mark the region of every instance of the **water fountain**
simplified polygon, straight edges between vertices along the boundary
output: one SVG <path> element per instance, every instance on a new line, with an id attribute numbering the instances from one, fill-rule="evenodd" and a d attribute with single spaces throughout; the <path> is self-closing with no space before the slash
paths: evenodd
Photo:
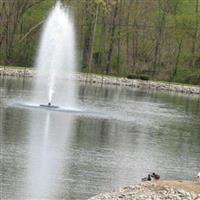
<path id="1" fill-rule="evenodd" d="M 52 102 L 57 104 L 60 106 L 66 106 L 71 109 L 75 107 L 75 82 L 73 79 L 73 75 L 76 70 L 75 52 L 75 33 L 74 29 L 73 22 L 70 11 L 62 5 L 60 1 L 57 2 L 49 14 L 43 27 L 42 34 L 39 45 L 35 66 L 36 68 L 36 73 L 37 73 L 34 87 L 35 95 L 34 102 L 38 102 L 41 107 L 54 108 L 58 108 L 58 106 L 52 105 Z M 45 103 L 48 102 L 48 104 Z"/>

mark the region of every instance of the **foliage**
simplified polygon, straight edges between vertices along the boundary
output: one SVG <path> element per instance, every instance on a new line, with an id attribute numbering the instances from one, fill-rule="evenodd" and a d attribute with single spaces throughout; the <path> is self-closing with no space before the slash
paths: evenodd
<path id="1" fill-rule="evenodd" d="M 199 31 L 200 23 L 200 0 L 153 0 L 155 1 L 144 0 L 62 0 L 63 4 L 72 8 L 75 19 L 75 24 L 77 28 L 77 45 L 80 52 L 80 59 L 82 63 L 82 70 L 86 72 L 113 74 L 120 76 L 142 75 L 141 79 L 169 80 L 187 83 L 200 84 L 200 29 Z M 35 54 L 38 43 L 42 25 L 44 20 L 55 1 L 56 0 L 18 0 L 12 1 L 0 0 L 0 64 L 4 65 L 33 66 Z"/>
<path id="2" fill-rule="evenodd" d="M 177 82 L 191 84 L 199 84 L 200 80 L 200 69 L 195 69 L 187 67 L 179 66 L 178 69 L 177 74 L 175 78 L 176 83 Z"/>

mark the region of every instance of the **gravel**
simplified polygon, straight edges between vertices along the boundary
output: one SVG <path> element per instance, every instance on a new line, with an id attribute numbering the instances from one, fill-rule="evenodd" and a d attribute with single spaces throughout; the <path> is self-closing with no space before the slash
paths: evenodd
<path id="1" fill-rule="evenodd" d="M 98 195 L 88 199 L 89 200 L 200 200 L 200 193 L 198 194 L 194 192 L 189 192 L 182 189 L 177 189 L 167 186 L 159 186 L 159 184 L 150 182 L 144 182 L 146 183 L 138 184 L 139 185 L 125 187 L 114 192 L 109 193 L 101 194 Z"/>

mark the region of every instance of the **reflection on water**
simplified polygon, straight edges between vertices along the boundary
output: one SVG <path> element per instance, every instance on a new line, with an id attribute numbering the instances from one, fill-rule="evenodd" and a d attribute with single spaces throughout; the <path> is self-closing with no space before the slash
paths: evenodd
<path id="1" fill-rule="evenodd" d="M 23 81 L 9 79 L 1 81 L 0 94 L 0 159 L 1 163 L 0 172 L 0 194 L 3 199 L 84 199 L 97 193 L 111 190 L 118 187 L 140 182 L 141 177 L 152 171 L 158 172 L 163 179 L 192 179 L 199 169 L 200 155 L 200 99 L 181 95 L 170 95 L 166 93 L 147 92 L 123 88 L 80 85 L 78 99 L 79 106 L 92 112 L 105 113 L 100 117 L 89 115 L 74 115 L 73 113 L 55 112 L 43 109 L 30 109 L 12 106 L 12 102 L 22 99 L 29 102 L 32 96 L 31 81 L 27 80 Z"/>
<path id="2" fill-rule="evenodd" d="M 27 155 L 28 159 L 27 176 L 27 193 L 29 198 L 48 198 L 57 197 L 57 192 L 59 195 L 59 188 L 62 188 L 61 182 L 62 178 L 63 171 L 67 164 L 66 160 L 68 157 L 69 152 L 67 149 L 70 145 L 70 138 L 73 133 L 73 116 L 61 117 L 59 114 L 49 111 L 42 113 L 34 113 L 31 117 L 29 141 L 29 150 Z M 64 186 L 67 187 L 67 185 Z"/>

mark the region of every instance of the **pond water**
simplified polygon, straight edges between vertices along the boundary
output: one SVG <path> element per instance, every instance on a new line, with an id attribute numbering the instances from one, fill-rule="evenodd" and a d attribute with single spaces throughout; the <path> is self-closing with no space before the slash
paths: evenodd
<path id="1" fill-rule="evenodd" d="M 135 89 L 82 84 L 79 85 L 79 92 L 77 96 L 79 108 L 84 109 L 83 113 L 60 112 L 43 109 L 37 109 L 17 106 L 16 102 L 30 102 L 33 95 L 31 79 L 26 80 L 6 78 L 0 80 L 0 188 L 0 199 L 84 199 L 101 192 L 106 192 L 116 188 L 140 182 L 141 178 L 152 172 L 160 173 L 162 179 L 181 179 L 192 180 L 200 168 L 200 98 L 156 92 L 148 92 Z"/>

